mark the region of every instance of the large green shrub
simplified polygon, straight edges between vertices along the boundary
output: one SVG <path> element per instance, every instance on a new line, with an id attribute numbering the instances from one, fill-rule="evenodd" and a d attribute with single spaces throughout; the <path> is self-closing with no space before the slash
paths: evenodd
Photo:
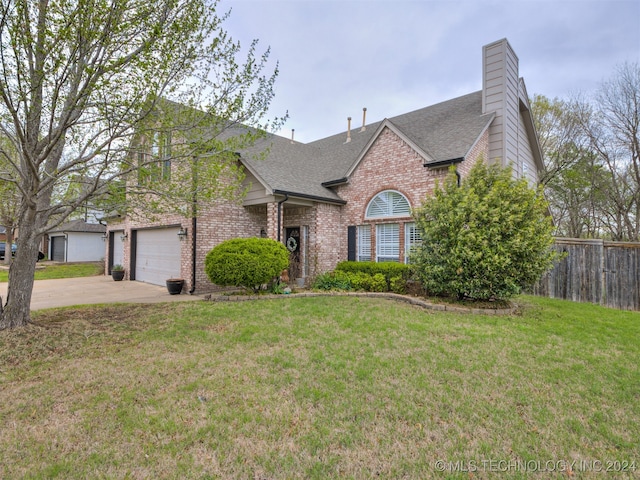
<path id="1" fill-rule="evenodd" d="M 414 271 L 429 293 L 481 299 L 506 299 L 535 283 L 544 272 L 551 267 L 555 255 L 550 248 L 553 242 L 551 218 L 547 215 L 547 204 L 540 190 L 531 189 L 525 179 L 513 180 L 511 169 L 490 166 L 478 161 L 459 188 L 452 172 L 441 187 L 437 186 L 433 197 L 429 197 L 414 214 L 423 241 L 411 257 Z"/>
<path id="2" fill-rule="evenodd" d="M 249 288 L 257 292 L 261 285 L 268 283 L 280 274 L 289 264 L 289 252 L 283 244 L 272 239 L 260 238 L 239 238 L 225 241 L 212 249 L 205 258 L 205 271 L 210 280 L 216 285 L 225 286 L 235 286 Z"/>

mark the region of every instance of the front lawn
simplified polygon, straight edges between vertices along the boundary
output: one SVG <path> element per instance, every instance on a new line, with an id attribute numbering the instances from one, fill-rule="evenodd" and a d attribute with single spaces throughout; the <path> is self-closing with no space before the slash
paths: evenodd
<path id="1" fill-rule="evenodd" d="M 37 268 L 34 275 L 35 280 L 55 279 L 93 276 L 102 274 L 104 270 L 104 265 L 100 262 L 92 262 L 88 263 L 61 263 L 57 264 L 49 263 L 38 264 Z M 8 269 L 0 269 L 0 282 L 7 282 L 9 273 Z"/>
<path id="2" fill-rule="evenodd" d="M 35 312 L 34 319 L 41 324 L 21 331 L 0 331 L 0 478 L 362 478 L 566 478 L 602 478 L 605 468 L 613 471 L 603 478 L 630 478 L 640 476 L 640 314 L 523 296 L 523 315 L 505 317 L 432 312 L 401 303 L 373 298 L 318 297 L 236 302 L 93 306 Z"/>

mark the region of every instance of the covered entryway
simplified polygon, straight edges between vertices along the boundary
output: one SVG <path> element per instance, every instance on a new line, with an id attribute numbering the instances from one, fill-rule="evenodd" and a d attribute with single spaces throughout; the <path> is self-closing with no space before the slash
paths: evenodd
<path id="1" fill-rule="evenodd" d="M 50 236 L 51 244 L 51 260 L 58 262 L 65 262 L 66 238 L 65 236 Z"/>
<path id="2" fill-rule="evenodd" d="M 142 230 L 135 231 L 133 246 L 135 259 L 135 269 L 133 278 L 138 281 L 164 286 L 167 279 L 181 277 L 181 245 L 178 235 L 179 227 L 169 228 Z"/>

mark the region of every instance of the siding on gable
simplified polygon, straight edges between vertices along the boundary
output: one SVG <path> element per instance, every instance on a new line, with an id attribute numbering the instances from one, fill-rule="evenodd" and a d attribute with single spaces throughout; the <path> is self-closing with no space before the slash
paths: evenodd
<path id="1" fill-rule="evenodd" d="M 520 162 L 518 166 L 518 171 L 517 173 L 519 177 L 526 178 L 531 186 L 535 186 L 538 180 L 537 169 L 534 159 L 530 143 L 529 144 L 527 132 L 522 113 L 519 114 L 519 134 L 521 141 L 519 146 Z"/>
<path id="2" fill-rule="evenodd" d="M 243 200 L 243 204 L 247 206 L 267 203 L 273 201 L 273 195 L 269 194 L 264 186 L 258 181 L 254 175 L 245 169 L 246 177 L 242 183 L 242 187 L 245 188 L 249 187 L 246 195 Z"/>

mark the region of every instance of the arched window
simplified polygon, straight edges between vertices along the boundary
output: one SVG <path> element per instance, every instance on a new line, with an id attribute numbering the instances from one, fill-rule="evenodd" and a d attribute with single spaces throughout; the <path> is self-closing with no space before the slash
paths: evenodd
<path id="1" fill-rule="evenodd" d="M 410 214 L 410 206 L 406 197 L 397 191 L 390 190 L 386 190 L 375 196 L 370 202 L 366 211 L 366 218 L 404 217 L 409 216 Z"/>

